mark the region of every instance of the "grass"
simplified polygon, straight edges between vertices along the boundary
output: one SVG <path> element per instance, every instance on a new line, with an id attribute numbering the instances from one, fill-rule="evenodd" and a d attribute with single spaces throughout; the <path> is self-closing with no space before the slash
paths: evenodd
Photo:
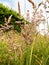
<path id="1" fill-rule="evenodd" d="M 23 38 L 20 34 L 13 32 L 15 31 L 11 31 L 7 33 L 3 33 L 3 31 L 1 35 L 1 33 L 0 31 L 1 36 L 0 34 L 0 65 L 49 65 L 49 39 L 45 36 L 38 35 L 36 39 L 36 36 L 35 36 L 33 41 L 31 45 L 27 45 L 23 39 Z"/>

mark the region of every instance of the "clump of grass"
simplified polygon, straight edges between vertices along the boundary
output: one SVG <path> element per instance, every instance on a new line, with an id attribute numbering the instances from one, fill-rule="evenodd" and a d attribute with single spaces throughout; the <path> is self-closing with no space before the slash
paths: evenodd
<path id="1" fill-rule="evenodd" d="M 19 34 L 18 33 L 14 34 L 14 32 L 11 32 L 11 31 L 7 33 L 3 33 L 3 35 L 5 35 L 4 37 L 6 37 L 2 39 L 6 39 L 6 40 L 4 40 L 3 41 L 0 39 L 0 65 L 49 65 L 49 41 L 48 38 L 45 36 L 38 35 L 37 37 L 35 36 L 33 41 L 32 44 L 27 44 L 22 39 L 23 37 L 21 35 L 19 36 Z M 11 33 L 11 35 L 13 36 L 14 39 L 14 35 L 17 35 L 18 38 L 20 39 L 15 38 L 17 39 L 16 42 L 13 43 L 13 42 L 10 43 L 7 43 L 7 41 L 6 40 L 8 40 L 6 38 Z M 11 40 L 12 41 L 15 39 Z M 6 36 L 6 34 L 8 35 Z M 14 35 L 13 35 L 14 34 Z"/>

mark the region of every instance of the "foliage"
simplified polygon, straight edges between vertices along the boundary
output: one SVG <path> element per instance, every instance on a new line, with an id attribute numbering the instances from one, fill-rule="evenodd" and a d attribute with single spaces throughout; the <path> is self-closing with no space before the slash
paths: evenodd
<path id="1" fill-rule="evenodd" d="M 24 22 L 25 20 L 25 19 L 16 12 L 11 9 L 10 10 L 7 6 L 6 8 L 3 4 L 0 4 L 0 25 L 2 24 L 3 26 L 5 23 L 5 17 L 8 19 L 11 14 L 12 16 L 12 18 L 9 24 L 9 25 L 13 25 L 15 31 L 16 29 L 19 33 L 21 30 L 21 25 L 19 24 L 18 26 L 15 22 L 15 21 L 19 22 L 17 21 Z M 28 21 L 26 21 L 26 22 L 27 22 Z M 0 27 L 1 27 L 2 26 L 0 26 Z"/>

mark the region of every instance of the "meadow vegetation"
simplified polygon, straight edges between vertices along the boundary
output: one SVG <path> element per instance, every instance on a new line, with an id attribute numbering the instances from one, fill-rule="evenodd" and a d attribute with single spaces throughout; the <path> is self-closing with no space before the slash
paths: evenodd
<path id="1" fill-rule="evenodd" d="M 36 28 L 33 23 L 34 22 L 27 24 L 25 23 L 29 23 L 23 19 L 25 18 L 20 18 L 20 15 L 13 11 L 14 10 L 10 10 L 7 8 L 6 10 L 6 6 L 5 8 L 1 3 L 0 6 L 1 4 L 0 9 L 0 65 L 49 65 L 49 36 L 45 35 L 43 36 L 39 33 L 37 32 Z M 13 17 L 12 17 L 10 21 L 11 21 L 10 24 L 4 25 L 4 24 L 8 21 L 4 22 L 5 20 L 4 21 L 5 16 L 7 18 L 12 14 Z M 9 25 L 13 25 L 13 27 L 16 26 L 21 26 L 18 28 L 16 27 L 16 30 L 14 29 L 13 28 L 9 30 L 9 29 L 8 27 L 8 31 L 6 31 L 7 29 L 4 28 L 7 26 L 11 26 Z M 16 20 L 17 22 L 20 21 L 18 25 L 18 23 L 15 23 Z M 19 32 L 20 31 L 22 32 Z"/>

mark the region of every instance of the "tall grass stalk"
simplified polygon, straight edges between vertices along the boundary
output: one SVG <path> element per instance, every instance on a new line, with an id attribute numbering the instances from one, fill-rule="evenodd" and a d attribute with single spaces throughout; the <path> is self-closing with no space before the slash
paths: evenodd
<path id="1" fill-rule="evenodd" d="M 34 37 L 34 40 L 32 44 L 31 45 L 31 49 L 30 58 L 29 65 L 31 65 L 32 55 L 34 47 L 36 37 Z"/>

